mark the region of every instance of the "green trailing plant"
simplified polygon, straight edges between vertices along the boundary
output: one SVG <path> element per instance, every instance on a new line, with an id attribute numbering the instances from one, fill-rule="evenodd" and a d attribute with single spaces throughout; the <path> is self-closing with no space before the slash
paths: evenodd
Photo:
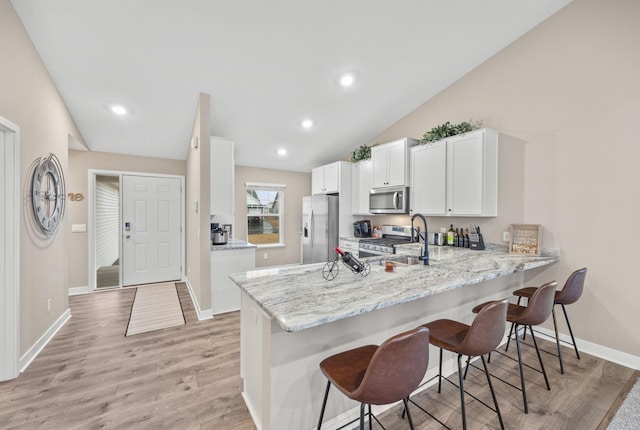
<path id="1" fill-rule="evenodd" d="M 370 147 L 366 145 L 361 145 L 361 146 L 353 151 L 351 155 L 351 161 L 353 162 L 357 162 L 362 160 L 366 160 L 371 158 L 371 147 Z"/>
<path id="2" fill-rule="evenodd" d="M 452 124 L 449 122 L 439 125 L 426 132 L 420 142 L 423 144 L 440 140 L 452 136 L 468 132 L 482 127 L 482 121 L 477 121 L 469 120 L 471 121 L 466 121 L 456 124 Z"/>

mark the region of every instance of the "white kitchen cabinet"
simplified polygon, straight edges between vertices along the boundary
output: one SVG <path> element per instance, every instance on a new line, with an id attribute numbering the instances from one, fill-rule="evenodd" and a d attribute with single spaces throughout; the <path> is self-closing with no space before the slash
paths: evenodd
<path id="1" fill-rule="evenodd" d="M 373 168 L 371 160 L 365 160 L 352 164 L 352 215 L 366 215 L 370 214 L 369 209 L 369 192 L 373 185 Z"/>
<path id="2" fill-rule="evenodd" d="M 354 256 L 358 257 L 359 251 L 359 239 L 344 238 L 340 238 L 339 241 L 339 246 L 342 251 L 346 251 L 350 252 Z"/>
<path id="3" fill-rule="evenodd" d="M 339 161 L 312 169 L 312 182 L 311 186 L 312 194 L 338 194 L 339 200 L 339 235 L 346 236 L 352 234 L 352 162 Z"/>
<path id="4" fill-rule="evenodd" d="M 490 129 L 481 129 L 411 149 L 411 209 L 413 213 L 421 213 L 425 215 L 466 216 L 497 216 L 498 172 L 498 132 Z"/>
<path id="5" fill-rule="evenodd" d="M 223 138 L 215 137 L 211 137 L 210 162 L 210 214 L 218 216 L 217 221 L 231 223 L 234 212 L 234 142 Z"/>
<path id="6" fill-rule="evenodd" d="M 341 179 L 346 170 L 348 163 L 343 161 L 339 161 L 312 169 L 312 194 L 332 194 L 340 192 Z"/>
<path id="7" fill-rule="evenodd" d="M 408 186 L 410 178 L 409 175 L 410 168 L 409 163 L 409 153 L 408 148 L 418 143 L 416 139 L 404 138 L 399 140 L 380 145 L 375 146 L 371 148 L 371 156 L 373 175 L 372 188 L 378 188 L 396 186 Z"/>
<path id="8" fill-rule="evenodd" d="M 211 305 L 213 315 L 239 310 L 241 297 L 240 288 L 229 278 L 229 274 L 249 271 L 255 269 L 255 247 L 246 247 L 238 249 L 226 249 L 211 251 Z"/>
<path id="9" fill-rule="evenodd" d="M 411 148 L 411 175 L 410 204 L 411 210 L 415 213 L 421 213 L 425 215 L 445 215 L 447 211 L 446 202 L 446 171 L 447 165 L 446 148 L 446 142 L 444 140 L 428 144 L 416 146 Z"/>

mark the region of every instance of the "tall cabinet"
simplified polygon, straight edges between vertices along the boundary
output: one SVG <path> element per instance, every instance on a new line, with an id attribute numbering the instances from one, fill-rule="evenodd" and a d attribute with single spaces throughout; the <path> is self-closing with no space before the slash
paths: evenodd
<path id="1" fill-rule="evenodd" d="M 354 163 L 352 167 L 352 215 L 369 215 L 369 194 L 373 184 L 373 169 L 372 162 L 370 159 Z"/>
<path id="2" fill-rule="evenodd" d="M 338 161 L 336 162 L 321 166 L 312 169 L 311 182 L 312 195 L 323 194 L 337 194 L 339 198 L 339 236 L 352 236 L 352 162 Z"/>
<path id="3" fill-rule="evenodd" d="M 411 151 L 411 211 L 434 216 L 497 216 L 498 174 L 498 131 L 484 128 L 424 145 L 413 147 Z"/>

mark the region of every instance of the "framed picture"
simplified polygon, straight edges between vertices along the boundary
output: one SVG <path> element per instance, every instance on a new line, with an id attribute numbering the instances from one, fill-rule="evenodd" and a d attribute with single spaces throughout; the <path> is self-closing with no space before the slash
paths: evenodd
<path id="1" fill-rule="evenodd" d="M 233 238 L 232 229 L 232 224 L 223 224 L 222 228 L 228 232 L 228 237 L 229 239 Z"/>
<path id="2" fill-rule="evenodd" d="M 538 224 L 511 224 L 510 229 L 509 253 L 522 254 L 540 256 L 541 252 L 542 226 Z"/>

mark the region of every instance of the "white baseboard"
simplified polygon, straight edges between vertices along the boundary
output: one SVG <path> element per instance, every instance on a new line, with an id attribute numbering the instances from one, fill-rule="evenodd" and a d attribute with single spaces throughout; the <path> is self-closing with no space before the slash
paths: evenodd
<path id="1" fill-rule="evenodd" d="M 69 307 L 52 325 L 24 355 L 20 358 L 19 363 L 20 373 L 24 372 L 26 369 L 48 343 L 71 317 L 71 312 Z"/>
<path id="2" fill-rule="evenodd" d="M 187 286 L 195 309 L 198 317 L 198 320 L 203 321 L 201 320 L 213 319 L 213 313 L 212 309 L 201 310 L 199 303 L 191 285 L 188 278 L 183 278 L 183 282 L 185 282 Z"/>
<path id="3" fill-rule="evenodd" d="M 636 370 L 640 370 L 640 357 L 590 342 L 577 338 L 576 339 L 576 343 L 579 351 L 584 352 L 589 354 Z M 555 343 L 555 331 L 541 327 L 535 327 L 535 332 L 541 334 L 541 338 L 549 341 Z M 569 345 L 564 344 L 564 346 L 573 347 L 570 345 L 571 341 L 571 336 L 562 333 L 558 333 L 561 341 L 569 343 Z"/>
<path id="4" fill-rule="evenodd" d="M 91 293 L 92 291 L 89 286 L 84 286 L 82 287 L 72 287 L 68 288 L 68 296 L 80 295 L 85 294 Z"/>
<path id="5" fill-rule="evenodd" d="M 252 418 L 253 422 L 256 427 L 256 430 L 262 430 L 262 425 L 260 418 L 255 411 L 255 409 L 249 399 L 245 394 L 244 389 L 241 395 L 242 397 Z"/>

